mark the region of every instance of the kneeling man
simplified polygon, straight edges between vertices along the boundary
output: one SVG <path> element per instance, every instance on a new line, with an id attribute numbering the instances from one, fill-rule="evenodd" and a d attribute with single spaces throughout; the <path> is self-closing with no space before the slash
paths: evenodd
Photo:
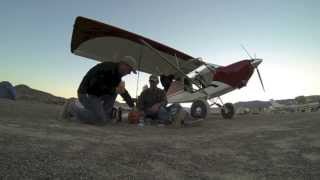
<path id="1" fill-rule="evenodd" d="M 124 82 L 122 82 L 121 78 L 126 75 L 132 72 L 136 73 L 136 62 L 134 58 L 130 56 L 126 56 L 121 59 L 119 63 L 109 62 L 103 62 L 98 64 L 89 70 L 87 74 L 84 77 L 78 89 L 78 96 L 79 100 L 83 107 L 79 107 L 75 102 L 67 102 L 64 107 L 62 114 L 62 118 L 68 118 L 71 116 L 75 116 L 77 120 L 79 120 L 85 123 L 96 124 L 104 124 L 111 120 L 112 116 L 112 111 L 117 95 L 120 94 L 129 106 L 133 108 L 134 104 L 133 101 L 127 90 L 124 87 Z"/>

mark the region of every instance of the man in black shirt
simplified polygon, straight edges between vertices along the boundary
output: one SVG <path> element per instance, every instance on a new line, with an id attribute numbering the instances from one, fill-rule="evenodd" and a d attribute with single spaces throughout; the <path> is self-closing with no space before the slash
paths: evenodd
<path id="1" fill-rule="evenodd" d="M 65 105 L 65 109 L 70 109 L 70 114 L 74 116 L 79 120 L 86 123 L 97 124 L 103 124 L 107 122 L 111 119 L 112 114 L 112 110 L 117 94 L 120 94 L 129 106 L 133 108 L 134 104 L 133 101 L 127 90 L 125 89 L 124 84 L 121 80 L 122 77 L 132 72 L 136 73 L 136 60 L 130 56 L 126 56 L 121 59 L 119 63 L 109 62 L 103 62 L 98 64 L 89 70 L 83 79 L 78 89 L 78 97 L 80 101 L 84 108 L 81 108 L 74 103 L 71 105 Z"/>

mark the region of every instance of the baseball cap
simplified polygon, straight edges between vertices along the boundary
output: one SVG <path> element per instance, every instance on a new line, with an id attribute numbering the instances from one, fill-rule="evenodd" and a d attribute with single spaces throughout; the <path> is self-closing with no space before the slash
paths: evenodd
<path id="1" fill-rule="evenodd" d="M 159 81 L 157 76 L 153 75 L 152 74 L 149 78 L 149 81 L 157 82 L 158 84 Z"/>

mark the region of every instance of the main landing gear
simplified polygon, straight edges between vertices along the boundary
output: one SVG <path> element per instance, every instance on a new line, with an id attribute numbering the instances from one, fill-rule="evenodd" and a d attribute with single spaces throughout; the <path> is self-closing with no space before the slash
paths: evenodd
<path id="1" fill-rule="evenodd" d="M 221 114 L 224 119 L 232 119 L 235 113 L 235 110 L 233 105 L 231 104 L 233 103 L 228 103 L 224 104 L 221 108 Z"/>
<path id="2" fill-rule="evenodd" d="M 221 102 L 221 104 L 220 104 L 215 101 L 214 101 L 210 106 L 206 100 L 197 100 L 193 102 L 191 108 L 190 113 L 193 118 L 197 118 L 198 119 L 200 118 L 205 119 L 210 111 L 210 107 L 214 106 L 215 105 L 219 107 L 220 108 L 220 112 L 223 118 L 226 119 L 232 119 L 235 113 L 235 111 L 234 107 L 232 103 L 229 103 L 223 104 L 220 98 L 218 98 Z M 222 104 L 224 105 L 221 105 Z"/>
<path id="3" fill-rule="evenodd" d="M 194 118 L 201 119 L 199 118 L 205 119 L 207 115 L 209 110 L 210 110 L 210 107 L 208 103 L 206 102 L 208 101 L 202 100 L 197 100 L 193 102 L 191 107 L 190 112 L 191 116 Z"/>
<path id="4" fill-rule="evenodd" d="M 226 119 L 232 119 L 235 113 L 235 111 L 234 107 L 232 103 L 225 103 L 225 104 L 223 103 L 221 98 L 220 97 L 216 98 L 216 99 L 220 100 L 220 102 L 221 104 L 217 103 L 215 99 L 214 99 L 213 98 L 213 102 L 211 106 L 215 105 L 219 107 L 220 108 L 220 112 L 223 118 Z M 221 105 L 222 103 L 224 105 Z"/>

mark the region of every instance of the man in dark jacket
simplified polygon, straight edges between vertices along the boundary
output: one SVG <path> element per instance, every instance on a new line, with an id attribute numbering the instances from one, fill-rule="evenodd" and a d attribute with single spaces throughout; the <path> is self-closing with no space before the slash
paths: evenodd
<path id="1" fill-rule="evenodd" d="M 134 106 L 133 100 L 124 86 L 124 82 L 120 79 L 124 76 L 132 72 L 136 73 L 136 62 L 134 58 L 130 56 L 126 56 L 121 59 L 119 63 L 107 62 L 103 62 L 98 64 L 89 70 L 83 79 L 78 89 L 78 96 L 79 100 L 83 107 L 82 109 L 74 103 L 66 104 L 63 112 L 62 113 L 63 118 L 67 118 L 68 114 L 75 117 L 79 120 L 86 123 L 97 124 L 103 124 L 111 120 L 112 113 L 112 109 L 116 98 L 119 93 L 130 107 Z"/>

